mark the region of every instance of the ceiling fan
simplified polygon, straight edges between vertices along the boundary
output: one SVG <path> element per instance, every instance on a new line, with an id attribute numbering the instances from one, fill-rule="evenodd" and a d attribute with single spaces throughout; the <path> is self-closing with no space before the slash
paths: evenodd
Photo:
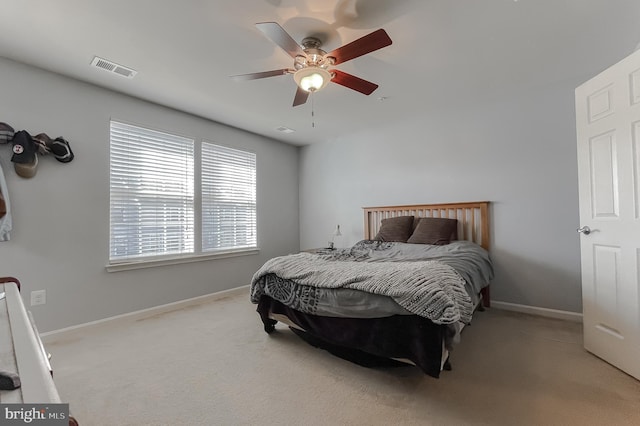
<path id="1" fill-rule="evenodd" d="M 293 68 L 287 68 L 269 71 L 231 76 L 234 80 L 241 81 L 258 79 L 289 74 L 293 74 L 293 78 L 298 86 L 293 103 L 294 107 L 305 103 L 310 93 L 316 92 L 324 87 L 330 82 L 338 84 L 364 94 L 369 95 L 378 88 L 378 85 L 331 67 L 359 57 L 392 44 L 392 41 L 383 28 L 375 31 L 328 53 L 321 49 L 322 42 L 317 37 L 305 37 L 300 46 L 278 23 L 272 22 L 256 23 L 256 27 L 294 59 Z"/>

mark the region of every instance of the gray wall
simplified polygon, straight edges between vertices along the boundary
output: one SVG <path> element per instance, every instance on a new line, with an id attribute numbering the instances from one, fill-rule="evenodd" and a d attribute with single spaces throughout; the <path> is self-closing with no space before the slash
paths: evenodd
<path id="1" fill-rule="evenodd" d="M 47 289 L 46 305 L 30 307 L 41 332 L 52 330 L 249 284 L 252 275 L 268 258 L 296 251 L 299 247 L 298 202 L 298 148 L 70 79 L 38 69 L 0 58 L 0 121 L 9 123 L 17 130 L 26 130 L 34 135 L 43 131 L 53 137 L 62 135 L 70 142 L 76 158 L 69 164 L 58 163 L 53 157 L 41 157 L 37 175 L 30 179 L 19 178 L 13 171 L 10 145 L 0 145 L 0 160 L 10 191 L 14 226 L 11 241 L 0 243 L 0 276 L 16 276 L 23 282 L 23 298 L 27 307 L 31 290 Z M 257 156 L 259 255 L 247 256 L 129 271 L 107 273 L 104 268 L 108 260 L 109 232 L 109 122 L 112 118 L 192 137 L 197 141 L 202 139 L 255 152 Z"/>
<path id="2" fill-rule="evenodd" d="M 362 132 L 348 139 L 303 148 L 300 161 L 301 248 L 324 246 L 336 224 L 340 224 L 344 235 L 338 245 L 347 246 L 361 239 L 363 234 L 363 218 L 361 207 L 372 206 L 465 201 L 491 201 L 492 255 L 497 276 L 492 284 L 492 298 L 500 301 L 576 312 L 581 311 L 580 259 L 579 255 L 577 173 L 574 106 L 574 90 L 579 80 L 564 83 L 526 94 L 516 93 L 500 102 L 465 105 L 391 121 L 382 129 Z"/>
<path id="3" fill-rule="evenodd" d="M 637 20 L 640 3 L 634 0 L 603 2 L 549 2 L 521 2 L 512 8 L 505 1 L 499 13 L 490 14 L 481 6 L 466 8 L 460 13 L 432 13 L 427 16 L 447 17 L 444 21 L 432 22 L 433 38 L 424 40 L 424 49 L 417 53 L 413 68 L 415 88 L 409 93 L 391 79 L 375 93 L 361 102 L 376 102 L 376 96 L 388 97 L 370 117 L 366 128 L 353 128 L 353 133 L 327 143 L 302 148 L 300 156 L 300 202 L 301 248 L 324 246 L 338 223 L 344 235 L 338 245 L 349 246 L 363 237 L 362 206 L 371 206 L 491 200 L 492 253 L 496 274 L 492 287 L 492 299 L 504 302 L 575 312 L 582 311 L 579 237 L 575 230 L 579 225 L 574 88 L 631 53 L 640 39 Z M 402 49 L 402 37 L 411 37 L 411 32 L 396 31 L 393 49 Z M 434 12 L 447 2 L 433 2 Z M 378 72 L 394 65 L 384 62 Z"/>
<path id="4" fill-rule="evenodd" d="M 582 311 L 579 235 L 575 232 L 579 224 L 574 92 L 576 87 L 631 53 L 637 45 L 640 34 L 636 20 L 640 3 L 632 1 L 593 2 L 584 8 L 567 3 L 553 10 L 545 6 L 528 15 L 521 9 L 507 20 L 503 14 L 493 15 L 490 21 L 474 19 L 474 14 L 454 14 L 448 28 L 461 28 L 455 35 L 469 41 L 460 46 L 467 55 L 458 57 L 460 68 L 449 65 L 446 56 L 434 61 L 426 46 L 416 69 L 428 75 L 431 68 L 441 66 L 451 73 L 423 80 L 417 73 L 415 90 L 409 94 L 382 87 L 381 95 L 391 94 L 385 102 L 398 103 L 392 111 L 405 111 L 381 118 L 387 109 L 381 104 L 379 117 L 370 117 L 369 127 L 325 144 L 304 147 L 300 155 L 300 204 L 301 248 L 324 246 L 336 224 L 340 224 L 344 235 L 338 245 L 347 246 L 361 239 L 363 234 L 363 206 L 371 206 L 468 201 L 491 201 L 491 250 L 496 276 L 492 284 L 492 298 L 498 301 L 575 312 Z M 537 20 L 535 13 L 554 14 L 554 20 Z M 525 55 L 509 55 L 512 49 Z"/>

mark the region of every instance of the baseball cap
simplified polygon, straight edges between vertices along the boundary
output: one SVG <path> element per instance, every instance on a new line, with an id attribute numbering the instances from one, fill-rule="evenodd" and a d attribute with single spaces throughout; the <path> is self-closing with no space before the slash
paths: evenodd
<path id="1" fill-rule="evenodd" d="M 12 148 L 13 154 L 11 160 L 14 164 L 14 169 L 19 176 L 26 178 L 30 178 L 36 175 L 38 160 L 36 152 L 37 148 L 31 136 L 28 132 L 22 130 L 15 133 L 12 140 L 13 150 Z"/>

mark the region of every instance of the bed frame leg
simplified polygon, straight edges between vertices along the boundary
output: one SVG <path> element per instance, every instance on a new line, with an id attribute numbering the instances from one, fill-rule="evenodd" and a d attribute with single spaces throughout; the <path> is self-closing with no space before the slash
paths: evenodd
<path id="1" fill-rule="evenodd" d="M 264 331 L 268 334 L 270 334 L 274 332 L 275 330 L 275 326 L 277 322 L 276 320 L 268 319 L 265 321 L 263 321 L 264 325 Z"/>
<path id="2" fill-rule="evenodd" d="M 443 366 L 443 370 L 450 371 L 452 370 L 452 366 L 448 358 L 447 359 Z"/>
<path id="3" fill-rule="evenodd" d="M 483 307 L 487 308 L 491 308 L 490 299 L 490 286 L 488 285 L 481 290 L 482 300 Z"/>
<path id="4" fill-rule="evenodd" d="M 269 308 L 270 302 L 268 297 L 263 295 L 260 299 L 256 310 L 259 314 L 264 326 L 264 330 L 268 335 L 275 331 L 275 326 L 277 321 L 269 317 Z"/>

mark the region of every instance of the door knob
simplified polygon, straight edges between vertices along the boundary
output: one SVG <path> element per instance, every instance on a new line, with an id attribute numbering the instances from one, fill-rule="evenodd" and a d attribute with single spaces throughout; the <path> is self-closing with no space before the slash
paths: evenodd
<path id="1" fill-rule="evenodd" d="M 583 226 L 577 229 L 578 234 L 579 233 L 583 233 L 585 235 L 589 235 L 591 232 L 591 228 L 590 230 L 589 226 Z"/>

